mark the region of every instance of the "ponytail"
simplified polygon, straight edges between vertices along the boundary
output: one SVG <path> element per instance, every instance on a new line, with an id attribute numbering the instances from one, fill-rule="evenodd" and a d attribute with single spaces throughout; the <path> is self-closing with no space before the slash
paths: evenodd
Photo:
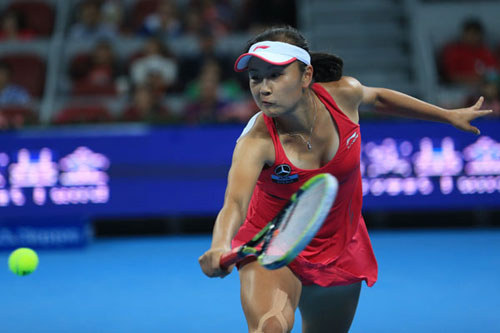
<path id="1" fill-rule="evenodd" d="M 314 69 L 313 78 L 314 82 L 323 82 L 338 81 L 342 77 L 343 67 L 343 60 L 339 57 L 333 54 L 314 52 L 310 52 L 311 58 L 311 63 Z"/>

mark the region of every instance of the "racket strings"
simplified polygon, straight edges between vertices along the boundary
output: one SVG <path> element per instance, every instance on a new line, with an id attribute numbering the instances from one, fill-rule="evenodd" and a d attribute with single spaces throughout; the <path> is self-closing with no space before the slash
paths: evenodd
<path id="1" fill-rule="evenodd" d="M 312 185 L 308 190 L 304 192 L 298 197 L 296 202 L 287 209 L 282 218 L 282 221 L 276 233 L 270 241 L 265 251 L 265 258 L 261 259 L 265 262 L 273 262 L 293 251 L 294 247 L 301 244 L 300 240 L 305 237 L 310 236 L 311 231 L 316 233 L 317 229 L 313 227 L 315 220 L 317 220 L 318 212 L 322 207 L 323 200 L 322 199 L 325 195 L 327 183 L 323 182 L 319 182 Z"/>

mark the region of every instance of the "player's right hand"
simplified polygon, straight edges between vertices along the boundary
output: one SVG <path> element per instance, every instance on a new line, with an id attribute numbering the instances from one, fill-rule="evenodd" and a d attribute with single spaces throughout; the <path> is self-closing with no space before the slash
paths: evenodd
<path id="1" fill-rule="evenodd" d="M 198 261 L 204 274 L 210 277 L 219 277 L 223 278 L 224 277 L 231 273 L 231 272 L 235 265 L 230 266 L 226 271 L 220 267 L 220 259 L 222 255 L 231 250 L 224 248 L 212 248 L 207 251 L 201 256 L 199 257 Z"/>

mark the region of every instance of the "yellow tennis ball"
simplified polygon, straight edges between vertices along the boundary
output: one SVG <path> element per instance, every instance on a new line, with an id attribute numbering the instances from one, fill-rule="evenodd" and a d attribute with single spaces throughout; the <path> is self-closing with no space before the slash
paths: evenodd
<path id="1" fill-rule="evenodd" d="M 24 276 L 30 274 L 37 268 L 39 260 L 36 252 L 29 248 L 18 248 L 10 254 L 8 261 L 9 268 L 13 273 L 17 275 Z"/>

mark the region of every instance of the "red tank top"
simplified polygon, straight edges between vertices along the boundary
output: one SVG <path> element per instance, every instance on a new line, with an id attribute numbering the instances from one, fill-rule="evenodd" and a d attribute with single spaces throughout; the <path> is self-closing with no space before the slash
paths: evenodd
<path id="1" fill-rule="evenodd" d="M 345 262 L 350 266 L 361 259 L 360 265 L 365 268 L 369 268 L 369 273 L 360 267 L 351 267 L 354 275 L 349 279 L 353 280 L 361 276 L 367 279 L 368 285 L 372 285 L 376 279 L 376 263 L 363 219 L 361 215 L 362 199 L 362 187 L 360 168 L 361 142 L 359 125 L 354 123 L 341 111 L 332 97 L 320 84 L 315 83 L 311 87 L 321 101 L 325 105 L 338 129 L 339 139 L 339 146 L 334 158 L 320 168 L 309 170 L 299 168 L 293 165 L 287 157 L 280 141 L 278 133 L 272 119 L 263 114 L 266 125 L 274 143 L 275 151 L 275 163 L 270 167 L 264 168 L 259 177 L 250 202 L 246 219 L 244 224 L 235 238 L 238 243 L 249 240 L 252 236 L 245 229 L 259 230 L 267 224 L 279 211 L 294 192 L 308 179 L 320 173 L 330 173 L 338 179 L 339 185 L 337 197 L 322 227 L 311 242 L 299 256 L 296 261 L 303 261 L 310 265 L 329 265 L 340 259 L 348 251 L 350 256 L 356 256 L 356 249 L 347 245 L 354 243 L 357 247 L 362 246 L 363 258 L 356 258 L 352 261 L 345 257 L 341 261 Z M 329 281 L 327 285 L 344 284 L 340 281 Z"/>

